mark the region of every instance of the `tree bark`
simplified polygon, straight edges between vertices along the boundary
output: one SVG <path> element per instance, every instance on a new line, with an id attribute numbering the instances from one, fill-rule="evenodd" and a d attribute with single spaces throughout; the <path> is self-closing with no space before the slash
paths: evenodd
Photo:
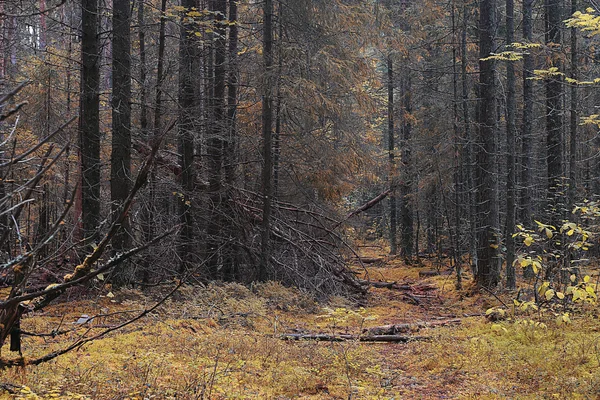
<path id="1" fill-rule="evenodd" d="M 112 141 L 111 164 L 111 204 L 113 213 L 116 214 L 129 194 L 131 178 L 131 43 L 130 29 L 131 17 L 131 6 L 129 0 L 113 0 L 112 69 Z M 115 236 L 113 240 L 113 248 L 116 252 L 120 252 L 128 248 L 130 244 L 129 218 L 125 218 L 121 229 Z M 118 269 L 114 271 L 113 282 L 123 285 L 125 277 L 122 264 Z"/>
<path id="2" fill-rule="evenodd" d="M 272 110 L 273 56 L 273 0 L 265 0 L 263 8 L 264 21 L 263 26 L 263 43 L 264 77 L 262 103 L 263 166 L 262 173 L 262 187 L 263 207 L 261 241 L 261 255 L 258 278 L 263 282 L 267 279 L 268 266 L 270 255 L 270 231 L 271 215 L 273 162 L 272 157 L 272 124 L 273 114 Z"/>
<path id="3" fill-rule="evenodd" d="M 521 132 L 521 159 L 520 184 L 521 188 L 520 195 L 520 214 L 519 218 L 520 222 L 528 226 L 532 223 L 533 206 L 532 173 L 533 112 L 533 81 L 534 59 L 528 50 L 523 57 L 523 110 Z M 526 43 L 533 43 L 533 13 L 532 9 L 534 0 L 523 0 L 523 37 Z"/>
<path id="4" fill-rule="evenodd" d="M 563 126 L 562 113 L 562 83 L 559 76 L 547 78 L 545 85 L 546 89 L 546 131 L 547 139 L 546 143 L 547 175 L 548 179 L 547 186 L 547 205 L 548 221 L 555 226 L 560 222 L 563 204 L 561 204 L 563 184 L 562 179 L 563 174 L 562 157 L 562 130 Z M 545 0 L 545 14 L 547 27 L 546 44 L 560 49 L 561 43 L 561 0 Z M 561 61 L 555 56 L 551 66 L 561 68 Z"/>
<path id="5" fill-rule="evenodd" d="M 576 200 L 577 188 L 577 167 L 578 121 L 577 111 L 578 95 L 577 85 L 572 83 L 570 93 L 570 117 L 569 162 L 568 204 L 567 211 L 571 210 Z M 571 79 L 578 79 L 579 69 L 577 54 L 577 29 L 572 27 L 570 31 L 571 37 L 571 50 L 570 54 L 571 60 Z M 571 0 L 571 15 L 577 11 L 577 0 Z"/>
<path id="6" fill-rule="evenodd" d="M 181 262 L 180 267 L 180 274 L 182 274 L 192 266 L 193 245 L 194 237 L 194 222 L 191 203 L 194 190 L 194 126 L 193 122 L 195 98 L 193 72 L 195 50 L 193 40 L 193 25 L 183 17 L 180 34 L 179 55 L 180 59 L 178 103 L 179 107 L 179 144 L 180 163 L 182 168 L 181 179 L 181 186 L 182 192 L 178 200 L 179 210 L 182 226 L 178 251 Z M 196 6 L 194 0 L 183 0 L 184 14 Z"/>
<path id="7" fill-rule="evenodd" d="M 80 136 L 81 182 L 81 197 L 82 219 L 84 236 L 92 243 L 99 238 L 97 230 L 100 220 L 100 142 L 99 109 L 100 99 L 99 95 L 100 75 L 100 48 L 98 32 L 99 15 L 98 0 L 82 0 L 82 29 L 81 50 L 82 58 L 80 112 L 79 132 Z"/>
<path id="8" fill-rule="evenodd" d="M 225 219 L 221 217 L 223 200 L 222 196 L 222 173 L 225 139 L 228 135 L 226 118 L 228 109 L 225 100 L 227 47 L 226 34 L 224 19 L 227 14 L 227 0 L 211 0 L 210 5 L 214 15 L 215 32 L 213 45 L 214 57 L 214 66 L 213 97 L 212 102 L 214 119 L 210 131 L 207 144 L 208 178 L 211 215 L 207 226 L 208 254 L 207 268 L 209 276 L 215 280 L 220 259 L 221 237 L 224 230 L 223 224 Z"/>
<path id="9" fill-rule="evenodd" d="M 402 178 L 399 183 L 400 211 L 401 233 L 401 254 L 406 260 L 410 260 L 412 256 L 414 234 L 413 225 L 413 212 L 411 202 L 412 174 L 412 153 L 410 145 L 412 130 L 412 124 L 411 120 L 412 116 L 412 89 L 410 71 L 406 70 L 405 72 L 403 88 L 403 109 L 404 107 L 402 136 L 400 146 L 402 153 L 401 159 L 403 171 Z"/>
<path id="10" fill-rule="evenodd" d="M 392 56 L 390 54 L 387 59 L 387 83 L 388 99 L 387 103 L 388 109 L 388 161 L 388 178 L 391 191 L 389 196 L 390 216 L 390 229 L 389 233 L 390 251 L 391 255 L 397 255 L 397 212 L 396 191 L 397 181 L 396 177 L 395 146 L 395 130 L 394 107 L 394 72 Z"/>
<path id="11" fill-rule="evenodd" d="M 506 245 L 506 283 L 508 289 L 515 289 L 516 283 L 515 269 L 513 263 L 515 256 L 515 241 L 513 237 L 516 223 L 515 218 L 515 175 L 515 160 L 516 144 L 515 140 L 516 132 L 515 112 L 516 114 L 515 70 L 513 61 L 506 61 L 507 82 L 506 103 L 506 130 L 507 152 L 507 181 L 505 234 L 504 234 Z M 506 0 L 506 44 L 509 50 L 514 40 L 514 0 Z"/>
<path id="12" fill-rule="evenodd" d="M 480 95 L 478 118 L 479 126 L 479 145 L 480 149 L 477 153 L 476 178 L 477 187 L 478 223 L 478 267 L 476 277 L 477 285 L 485 287 L 494 287 L 498 284 L 499 275 L 497 259 L 497 234 L 498 208 L 495 182 L 496 126 L 495 63 L 494 59 L 486 59 L 494 50 L 494 38 L 496 23 L 496 0 L 480 0 L 480 6 L 479 37 L 480 53 L 479 91 Z"/>

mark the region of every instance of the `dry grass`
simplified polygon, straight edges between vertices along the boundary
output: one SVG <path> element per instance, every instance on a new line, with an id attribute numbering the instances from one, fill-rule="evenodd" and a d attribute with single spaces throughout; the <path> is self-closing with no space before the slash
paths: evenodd
<path id="1" fill-rule="evenodd" d="M 365 310 L 352 310 L 346 299 L 336 298 L 327 307 L 348 309 L 329 314 L 307 294 L 272 283 L 246 287 L 234 284 L 212 285 L 206 288 L 185 287 L 157 312 L 126 328 L 41 366 L 3 372 L 0 381 L 26 386 L 20 394 L 0 398 L 163 399 L 360 399 L 508 398 L 523 399 L 546 398 L 595 398 L 600 390 L 600 323 L 591 313 L 575 318 L 572 325 L 559 327 L 552 323 L 553 316 L 523 315 L 520 319 L 546 320 L 547 327 L 511 322 L 492 324 L 480 316 L 463 317 L 468 314 L 480 313 L 499 303 L 495 298 L 481 294 L 467 296 L 468 290 L 456 292 L 451 276 L 443 275 L 425 280 L 439 288 L 418 306 L 403 298 L 401 292 L 373 288 Z M 73 328 L 80 315 L 111 314 L 93 321 L 91 333 L 124 319 L 128 314 L 112 314 L 139 309 L 150 304 L 159 293 L 151 295 L 130 290 L 117 293 L 115 298 L 100 297 L 54 305 L 43 315 L 28 316 L 21 327 L 28 331 L 50 331 L 62 323 L 62 328 Z M 422 330 L 418 335 L 431 337 L 429 341 L 394 344 L 292 342 L 280 340 L 277 334 L 294 330 L 317 332 L 359 332 L 359 327 L 457 317 L 463 318 L 463 325 Z M 418 268 L 408 267 L 397 260 L 390 260 L 387 265 L 370 268 L 371 279 L 382 276 L 391 281 L 419 283 Z M 83 334 L 87 328 L 81 328 L 65 336 L 56 338 L 28 338 L 24 340 L 25 357 L 59 348 Z M 5 357 L 9 349 L 2 349 Z"/>

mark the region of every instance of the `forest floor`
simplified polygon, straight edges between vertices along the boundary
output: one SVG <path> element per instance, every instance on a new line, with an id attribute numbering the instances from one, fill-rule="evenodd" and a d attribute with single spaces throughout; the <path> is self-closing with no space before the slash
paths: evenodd
<path id="1" fill-rule="evenodd" d="M 436 269 L 435 263 L 425 262 L 425 266 L 407 266 L 399 259 L 390 259 L 380 247 L 363 247 L 363 256 L 381 258 L 368 268 L 368 278 L 411 286 L 408 290 L 372 288 L 362 309 L 345 298 L 333 298 L 326 306 L 316 303 L 308 294 L 273 283 L 259 284 L 249 288 L 235 284 L 215 284 L 205 288 L 183 287 L 161 307 L 139 321 L 45 364 L 0 372 L 0 383 L 5 390 L 0 398 L 47 399 L 393 399 L 597 398 L 600 391 L 600 323 L 593 308 L 571 317 L 573 323 L 557 325 L 553 312 L 522 314 L 508 321 L 490 322 L 484 317 L 487 309 L 511 303 L 515 293 L 490 294 L 474 292 L 467 277 L 463 291 L 455 290 L 455 274 L 450 275 L 447 265 L 438 265 L 441 275 L 424 277 L 422 272 Z M 100 332 L 153 303 L 166 288 L 150 295 L 133 290 L 123 290 L 113 293 L 104 287 L 103 294 L 93 298 L 73 299 L 54 305 L 43 313 L 24 318 L 21 329 L 31 332 L 69 331 L 56 337 L 26 337 L 23 341 L 24 358 L 62 348 L 86 333 Z M 285 333 L 360 334 L 364 328 L 389 324 L 411 324 L 403 335 L 416 338 L 406 343 L 370 343 L 353 340 L 338 342 L 281 340 Z M 2 355 L 8 357 L 11 353 L 5 348 Z"/>

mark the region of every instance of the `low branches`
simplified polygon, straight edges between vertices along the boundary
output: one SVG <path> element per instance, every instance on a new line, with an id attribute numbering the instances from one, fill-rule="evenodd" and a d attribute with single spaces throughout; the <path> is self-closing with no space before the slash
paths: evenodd
<path id="1" fill-rule="evenodd" d="M 321 212 L 290 205 L 286 203 L 273 202 L 271 233 L 272 246 L 271 267 L 268 272 L 270 278 L 308 290 L 324 297 L 334 294 L 366 293 L 366 289 L 347 266 L 342 250 L 351 248 L 331 226 L 337 221 Z M 252 244 L 245 247 L 255 260 L 259 259 L 260 250 L 257 240 L 250 239 L 258 236 L 261 219 L 261 197 L 253 192 L 238 190 L 232 198 L 232 207 L 238 220 L 235 222 L 239 228 L 238 232 L 244 232 L 247 238 L 237 240 Z"/>
<path id="2" fill-rule="evenodd" d="M 20 330 L 20 322 L 23 315 L 31 311 L 39 311 L 51 303 L 69 288 L 89 282 L 101 273 L 110 271 L 123 262 L 160 240 L 173 234 L 179 227 L 174 228 L 129 250 L 106 260 L 105 255 L 112 240 L 122 228 L 123 223 L 128 216 L 135 197 L 146 183 L 159 147 L 165 134 L 173 127 L 172 123 L 163 134 L 155 138 L 147 157 L 140 168 L 136 179 L 128 196 L 116 214 L 103 237 L 82 262 L 74 268 L 59 281 L 43 288 L 28 292 L 31 283 L 43 267 L 40 263 L 42 249 L 57 239 L 57 235 L 62 231 L 69 211 L 74 203 L 77 189 L 73 190 L 71 198 L 65 205 L 62 212 L 47 230 L 39 235 L 34 242 L 22 247 L 16 252 L 11 251 L 7 252 L 8 259 L 0 265 L 0 271 L 10 275 L 12 279 L 12 287 L 9 294 L 0 301 L 0 348 L 10 335 L 11 350 L 21 352 L 20 334 L 36 335 L 36 332 L 25 332 Z M 0 197 L 0 205 L 6 205 L 18 198 L 17 205 L 5 209 L 2 215 L 6 221 L 0 234 L 0 246 L 4 248 L 11 235 L 11 231 L 20 229 L 17 223 L 25 205 L 34 200 L 37 187 L 57 160 L 65 154 L 68 144 L 54 155 L 54 144 L 49 141 L 70 123 L 72 119 L 36 144 L 18 154 L 13 154 L 9 160 L 0 160 L 0 167 L 5 177 L 14 165 L 32 163 L 27 155 L 32 155 L 44 145 L 48 145 L 32 177 L 25 180 L 25 184 L 4 191 Z M 0 368 L 39 364 L 52 359 L 114 330 L 133 322 L 150 312 L 153 308 L 142 312 L 136 317 L 118 326 L 107 330 L 91 338 L 82 338 L 62 350 L 39 357 L 26 360 L 22 358 L 11 360 L 0 358 Z M 13 96 L 19 90 L 15 90 L 5 99 Z M 9 142 L 3 142 L 6 147 Z"/>

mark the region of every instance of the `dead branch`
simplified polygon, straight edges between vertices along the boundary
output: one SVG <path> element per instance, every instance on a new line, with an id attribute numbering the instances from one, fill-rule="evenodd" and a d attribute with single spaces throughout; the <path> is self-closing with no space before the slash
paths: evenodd
<path id="1" fill-rule="evenodd" d="M 12 165 L 21 161 L 31 154 L 36 151 L 42 146 L 47 143 L 55 136 L 73 122 L 78 117 L 73 117 L 50 134 L 44 138 L 40 140 L 37 144 L 18 156 L 10 159 L 10 160 L 2 164 L 0 164 L 0 168 L 4 168 L 8 166 Z"/>
<path id="2" fill-rule="evenodd" d="M 391 189 L 388 189 L 377 196 L 356 209 L 348 214 L 347 214 L 345 218 L 346 220 L 373 207 L 383 200 L 391 193 Z"/>

